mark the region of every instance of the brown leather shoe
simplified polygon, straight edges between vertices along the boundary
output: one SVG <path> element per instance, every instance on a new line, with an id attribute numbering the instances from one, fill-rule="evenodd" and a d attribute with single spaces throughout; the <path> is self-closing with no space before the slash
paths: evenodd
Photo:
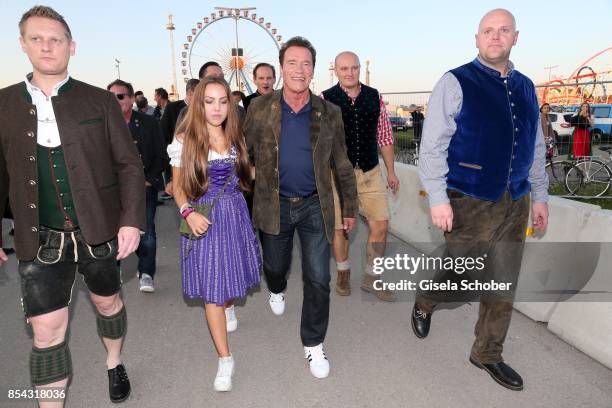
<path id="1" fill-rule="evenodd" d="M 341 296 L 349 296 L 351 292 L 350 279 L 350 269 L 345 270 L 337 270 L 336 293 Z"/>
<path id="2" fill-rule="evenodd" d="M 372 276 L 364 272 L 362 282 L 361 289 L 367 292 L 369 292 L 377 296 L 380 300 L 388 302 L 395 302 L 397 299 L 394 293 L 388 290 L 378 290 L 373 287 L 374 283 L 377 279 L 377 277 Z"/>

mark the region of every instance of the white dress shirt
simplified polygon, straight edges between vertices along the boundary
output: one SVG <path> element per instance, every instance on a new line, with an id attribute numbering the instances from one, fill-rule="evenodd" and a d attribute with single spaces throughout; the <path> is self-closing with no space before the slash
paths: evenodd
<path id="1" fill-rule="evenodd" d="M 59 82 L 53 87 L 51 95 L 47 96 L 41 89 L 35 86 L 30 82 L 32 78 L 32 72 L 26 76 L 25 82 L 27 90 L 31 96 L 32 102 L 36 107 L 37 111 L 37 143 L 46 147 L 56 147 L 62 144 L 61 142 L 51 99 L 58 94 L 58 90 L 68 81 L 69 76 Z"/>

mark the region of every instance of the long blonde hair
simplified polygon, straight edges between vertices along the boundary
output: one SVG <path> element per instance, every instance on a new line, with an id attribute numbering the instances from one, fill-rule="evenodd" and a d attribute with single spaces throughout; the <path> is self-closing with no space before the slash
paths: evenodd
<path id="1" fill-rule="evenodd" d="M 190 200 L 195 200 L 202 196 L 208 189 L 208 157 L 210 146 L 205 109 L 204 99 L 206 87 L 211 84 L 217 84 L 223 86 L 228 100 L 227 116 L 222 125 L 226 137 L 230 146 L 235 146 L 237 150 L 236 172 L 240 181 L 240 187 L 247 191 L 251 189 L 251 175 L 249 162 L 243 134 L 239 124 L 238 107 L 231 97 L 231 91 L 227 83 L 223 78 L 207 77 L 200 82 L 196 87 L 184 119 L 177 128 L 176 134 L 181 134 L 183 145 L 181 159 L 181 170 L 178 185 Z"/>

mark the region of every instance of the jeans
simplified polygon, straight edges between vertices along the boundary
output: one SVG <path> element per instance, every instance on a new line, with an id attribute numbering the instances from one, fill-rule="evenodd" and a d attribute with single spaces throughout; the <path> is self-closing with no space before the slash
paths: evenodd
<path id="1" fill-rule="evenodd" d="M 273 293 L 279 293 L 285 291 L 287 284 L 287 274 L 290 267 L 294 233 L 296 229 L 300 238 L 302 259 L 303 299 L 300 335 L 304 346 L 314 346 L 323 342 L 326 334 L 329 319 L 330 275 L 329 265 L 330 257 L 330 245 L 326 238 L 324 221 L 318 195 L 294 201 L 280 197 L 280 231 L 278 235 L 273 235 L 261 232 L 261 239 L 263 252 L 264 272 L 269 290 Z"/>
<path id="2" fill-rule="evenodd" d="M 138 265 L 138 274 L 146 273 L 152 277 L 154 277 L 156 268 L 156 242 L 155 219 L 157 204 L 157 189 L 148 185 L 146 188 L 146 230 L 145 234 L 141 236 L 139 246 L 136 253 L 139 258 Z"/>

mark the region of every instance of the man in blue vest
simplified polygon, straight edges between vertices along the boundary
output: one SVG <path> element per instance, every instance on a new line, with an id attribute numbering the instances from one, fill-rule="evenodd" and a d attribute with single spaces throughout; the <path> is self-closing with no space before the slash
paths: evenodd
<path id="1" fill-rule="evenodd" d="M 529 214 L 530 195 L 533 228 L 544 231 L 548 221 L 548 182 L 545 170 L 544 140 L 538 117 L 538 104 L 533 82 L 516 70 L 509 60 L 510 53 L 518 38 L 514 16 L 506 10 L 496 9 L 487 13 L 481 20 L 476 38 L 478 57 L 471 62 L 446 73 L 434 88 L 428 104 L 428 114 L 424 125 L 419 166 L 420 178 L 428 194 L 432 223 L 445 232 L 447 255 L 454 259 L 467 256 L 485 259 L 482 273 L 486 279 L 510 284 L 508 290 L 481 292 L 479 318 L 475 328 L 476 339 L 471 350 L 470 363 L 487 371 L 497 383 L 512 390 L 523 390 L 523 379 L 501 357 L 503 346 L 511 318 L 515 287 L 518 277 Z M 428 335 L 434 305 L 463 294 L 458 291 L 439 292 L 432 290 L 418 293 L 411 319 L 416 337 L 423 338 Z M 446 282 L 466 278 L 456 270 L 440 270 L 433 280 Z"/>

